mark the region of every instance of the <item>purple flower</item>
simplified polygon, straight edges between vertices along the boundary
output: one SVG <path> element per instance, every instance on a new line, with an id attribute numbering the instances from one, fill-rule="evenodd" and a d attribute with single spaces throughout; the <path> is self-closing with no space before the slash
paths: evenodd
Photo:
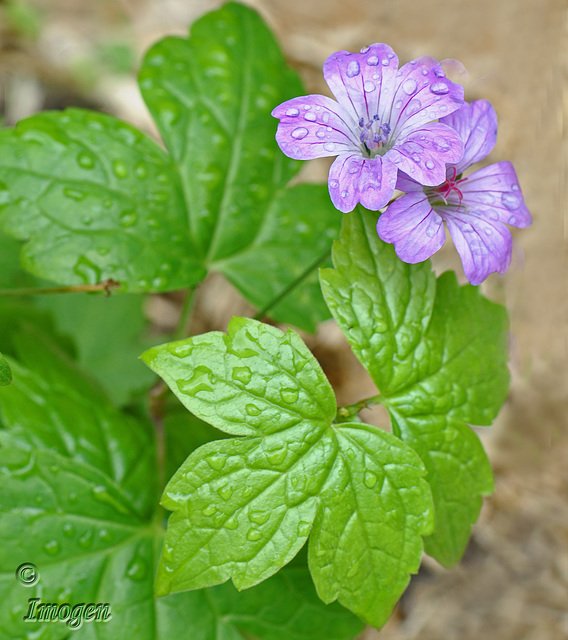
<path id="1" fill-rule="evenodd" d="M 444 179 L 446 163 L 459 161 L 463 153 L 463 144 L 458 134 L 445 124 L 430 122 L 451 113 L 463 105 L 463 88 L 447 79 L 438 61 L 431 57 L 424 56 L 406 64 L 398 71 L 398 59 L 390 47 L 384 44 L 374 44 L 355 54 L 345 51 L 336 52 L 326 60 L 323 69 L 325 80 L 338 102 L 322 95 L 303 96 L 286 101 L 273 110 L 272 115 L 280 120 L 275 138 L 283 152 L 290 157 L 303 160 L 338 155 L 329 172 L 329 190 L 334 206 L 342 212 L 352 211 L 358 202 L 368 209 L 377 210 L 386 205 L 394 193 L 398 168 L 425 185 L 437 185 Z"/>
<path id="2" fill-rule="evenodd" d="M 395 188 L 407 193 L 387 207 L 377 223 L 377 231 L 380 239 L 394 244 L 397 255 L 406 263 L 416 263 L 427 259 L 443 246 L 445 239 L 443 222 L 445 221 L 463 264 L 466 277 L 471 284 L 478 285 L 492 272 L 505 273 L 511 261 L 512 238 L 506 224 L 522 228 L 531 225 L 531 216 L 525 205 L 514 168 L 510 162 L 499 162 L 480 169 L 463 178 L 462 173 L 474 163 L 486 157 L 495 145 L 497 130 L 497 116 L 489 101 L 481 100 L 467 104 L 451 115 L 443 118 L 443 122 L 455 129 L 464 141 L 464 155 L 460 161 L 447 167 L 445 181 L 435 187 L 424 187 L 408 176 L 400 175 Z"/>

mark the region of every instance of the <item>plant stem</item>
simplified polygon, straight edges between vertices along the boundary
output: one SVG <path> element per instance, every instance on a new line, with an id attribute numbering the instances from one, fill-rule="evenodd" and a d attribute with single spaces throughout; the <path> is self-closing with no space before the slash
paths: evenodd
<path id="1" fill-rule="evenodd" d="M 318 258 L 305 269 L 302 274 L 288 285 L 273 299 L 254 316 L 254 320 L 259 320 L 268 313 L 267 312 L 283 299 L 294 289 L 305 280 L 305 278 L 330 256 L 331 252 L 331 246 Z"/>
<path id="2" fill-rule="evenodd" d="M 377 395 L 361 400 L 354 404 L 338 407 L 334 423 L 342 423 L 351 421 L 360 411 L 371 406 L 381 403 L 381 395 L 377 393 Z"/>
<path id="3" fill-rule="evenodd" d="M 0 290 L 0 296 L 18 296 L 37 295 L 63 293 L 92 292 L 105 292 L 107 296 L 111 294 L 113 289 L 120 287 L 121 284 L 111 279 L 109 279 L 99 283 L 88 285 L 75 285 L 62 287 L 48 288 L 27 288 Z"/>
<path id="4" fill-rule="evenodd" d="M 195 286 L 188 289 L 186 295 L 182 308 L 178 325 L 174 333 L 174 339 L 177 340 L 187 337 L 191 320 L 192 312 L 194 307 L 196 287 Z"/>

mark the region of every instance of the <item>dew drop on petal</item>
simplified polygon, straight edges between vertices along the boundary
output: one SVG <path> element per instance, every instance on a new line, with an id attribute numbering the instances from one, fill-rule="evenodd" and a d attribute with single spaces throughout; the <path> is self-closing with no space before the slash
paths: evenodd
<path id="1" fill-rule="evenodd" d="M 381 64 L 386 67 L 387 66 L 390 64 L 390 60 L 386 58 L 382 60 Z"/>
<path id="2" fill-rule="evenodd" d="M 415 80 L 411 78 L 406 79 L 403 84 L 403 89 L 407 95 L 412 95 L 416 92 L 417 88 L 417 86 Z"/>
<path id="3" fill-rule="evenodd" d="M 435 94 L 437 95 L 441 95 L 446 94 L 449 92 L 449 88 L 447 84 L 443 82 L 436 82 L 430 86 L 430 91 Z"/>
<path id="4" fill-rule="evenodd" d="M 338 188 L 339 184 L 338 180 L 334 179 L 333 179 L 329 181 L 329 187 L 333 189 Z"/>
<path id="5" fill-rule="evenodd" d="M 295 108 L 289 108 L 285 113 L 286 116 L 293 117 L 297 117 L 299 114 L 299 110 Z"/>
<path id="6" fill-rule="evenodd" d="M 487 236 L 491 236 L 493 232 L 491 228 L 492 227 L 484 227 L 484 231 Z"/>
<path id="7" fill-rule="evenodd" d="M 369 81 L 365 81 L 364 86 L 364 91 L 367 92 L 371 92 L 375 90 L 375 85 L 373 82 Z"/>
<path id="8" fill-rule="evenodd" d="M 417 163 L 421 162 L 420 161 L 420 156 L 416 154 L 412 155 L 412 160 Z"/>
<path id="9" fill-rule="evenodd" d="M 431 170 L 432 169 L 435 167 L 435 163 L 431 160 L 427 160 L 426 163 L 425 162 L 427 168 Z"/>
<path id="10" fill-rule="evenodd" d="M 329 120 L 329 112 L 325 111 L 322 114 L 321 118 L 323 123 L 326 125 Z"/>
<path id="11" fill-rule="evenodd" d="M 512 193 L 502 193 L 501 199 L 502 203 L 509 211 L 517 210 L 520 204 L 520 200 L 519 197 Z"/>
<path id="12" fill-rule="evenodd" d="M 297 140 L 300 140 L 304 138 L 308 135 L 308 131 L 305 127 L 300 127 L 295 129 L 291 132 L 291 137 Z"/>
<path id="13" fill-rule="evenodd" d="M 362 53 L 363 54 L 368 52 L 370 48 L 370 46 L 366 46 L 360 49 L 360 53 Z"/>
<path id="14" fill-rule="evenodd" d="M 508 221 L 508 224 L 513 225 L 516 223 L 516 219 L 515 216 L 511 216 Z"/>
<path id="15" fill-rule="evenodd" d="M 311 112 L 309 112 L 304 115 L 305 120 L 313 122 L 316 121 L 317 118 L 315 114 Z"/>
<path id="16" fill-rule="evenodd" d="M 519 186 L 517 184 L 513 184 L 512 186 L 511 184 L 511 188 L 513 191 L 517 191 L 519 190 Z"/>
<path id="17" fill-rule="evenodd" d="M 402 105 L 402 101 L 400 100 L 398 100 L 394 105 L 394 106 L 396 109 L 400 109 Z"/>
<path id="18" fill-rule="evenodd" d="M 344 198 L 345 198 L 349 195 L 348 191 L 344 190 L 341 193 L 341 197 Z"/>
<path id="19" fill-rule="evenodd" d="M 328 151 L 329 152 L 333 152 L 335 149 L 335 144 L 331 142 L 328 142 L 323 145 L 324 150 Z"/>
<path id="20" fill-rule="evenodd" d="M 432 143 L 434 148 L 438 151 L 443 152 L 448 152 L 451 148 L 451 144 L 447 140 L 440 136 L 436 136 Z"/>
<path id="21" fill-rule="evenodd" d="M 426 234 L 429 238 L 433 238 L 436 234 L 438 229 L 438 225 L 434 222 L 430 223 L 426 230 Z"/>
<path id="22" fill-rule="evenodd" d="M 434 72 L 436 76 L 440 78 L 445 77 L 445 73 L 442 68 L 437 68 Z"/>
<path id="23" fill-rule="evenodd" d="M 426 69 L 422 69 L 422 75 L 426 76 L 428 74 L 428 70 Z"/>
<path id="24" fill-rule="evenodd" d="M 347 67 L 346 74 L 349 78 L 352 78 L 360 74 L 360 68 L 359 64 L 357 60 L 352 60 L 348 65 Z"/>
<path id="25" fill-rule="evenodd" d="M 321 127 L 317 130 L 316 135 L 317 137 L 321 139 L 323 139 L 325 136 L 325 128 Z"/>
<path id="26" fill-rule="evenodd" d="M 368 58 L 366 62 L 367 62 L 367 65 L 372 66 L 377 66 L 379 62 L 379 60 L 378 56 L 374 55 Z M 383 59 L 383 65 L 385 61 Z M 388 60 L 386 63 L 387 63 L 388 66 Z"/>

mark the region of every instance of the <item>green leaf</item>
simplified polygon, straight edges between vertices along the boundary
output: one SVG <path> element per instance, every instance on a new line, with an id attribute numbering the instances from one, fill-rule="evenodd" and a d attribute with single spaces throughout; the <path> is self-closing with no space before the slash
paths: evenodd
<path id="1" fill-rule="evenodd" d="M 276 41 L 255 11 L 240 4 L 229 3 L 194 23 L 190 38 L 168 37 L 155 44 L 145 56 L 140 73 L 140 89 L 162 136 L 169 155 L 135 129 L 109 116 L 72 108 L 64 113 L 46 112 L 20 122 L 14 130 L 0 131 L 0 227 L 25 242 L 22 256 L 24 267 L 33 273 L 65 285 L 91 284 L 111 278 L 121 284 L 119 291 L 164 291 L 192 286 L 202 280 L 209 271 L 220 271 L 254 304 L 264 308 L 322 256 L 337 234 L 341 217 L 332 206 L 323 186 L 285 188 L 301 164 L 282 155 L 275 141 L 277 122 L 269 113 L 278 104 L 304 92 L 298 75 L 286 65 Z M 329 315 L 314 274 L 271 311 L 275 318 L 312 330 Z"/>
<path id="2" fill-rule="evenodd" d="M 146 54 L 139 76 L 142 95 L 180 172 L 189 210 L 191 228 L 200 254 L 209 263 L 229 256 L 248 247 L 259 228 L 277 190 L 283 188 L 301 166 L 280 153 L 275 141 L 276 121 L 268 115 L 272 109 L 284 100 L 302 93 L 302 86 L 297 74 L 286 66 L 276 41 L 256 12 L 240 4 L 229 3 L 219 10 L 208 14 L 192 25 L 190 38 L 167 37 L 156 44 Z"/>
<path id="3" fill-rule="evenodd" d="M 4 390 L 0 396 L 0 410 L 5 431 L 0 431 L 0 443 L 30 449 L 47 449 L 70 457 L 73 461 L 90 465 L 119 485 L 141 517 L 149 517 L 154 508 L 156 494 L 154 448 L 152 427 L 116 410 L 103 393 L 60 349 L 39 332 L 28 331 L 14 336 L 15 348 L 21 362 L 13 361 L 12 366 L 19 383 Z M 146 491 L 140 493 L 140 486 L 146 486 Z"/>
<path id="4" fill-rule="evenodd" d="M 208 443 L 192 453 L 167 486 L 161 503 L 171 512 L 157 583 L 157 592 L 162 594 L 220 583 L 231 578 L 238 589 L 249 587 L 269 577 L 298 553 L 314 527 L 310 542 L 310 565 L 319 595 L 326 603 L 336 599 L 376 627 L 384 624 L 413 571 L 417 570 L 422 550 L 421 534 L 429 533 L 432 523 L 431 497 L 421 461 L 412 450 L 394 436 L 364 424 L 331 425 L 336 412 L 333 392 L 319 365 L 296 334 L 243 318 L 232 318 L 227 335 L 215 332 L 150 349 L 141 357 L 158 373 L 193 414 L 232 435 L 249 436 Z M 381 572 L 386 557 L 391 557 L 390 574 Z M 386 525 L 377 525 L 377 513 L 384 517 Z M 364 557 L 359 571 L 350 570 Z"/>
<path id="5" fill-rule="evenodd" d="M 494 419 L 505 398 L 508 386 L 507 359 L 507 317 L 504 309 L 482 297 L 475 286 L 458 287 L 454 273 L 446 273 L 436 280 L 431 270 L 429 261 L 414 265 L 404 263 L 396 257 L 393 247 L 382 242 L 376 235 L 376 215 L 359 209 L 344 218 L 340 241 L 334 246 L 333 257 L 335 268 L 320 271 L 323 292 L 329 307 L 359 360 L 367 369 L 382 393 L 382 402 L 391 414 L 394 433 L 415 449 L 425 463 L 436 509 L 436 526 L 433 535 L 426 539 L 426 550 L 447 567 L 456 564 L 464 552 L 472 524 L 478 517 L 482 495 L 490 493 L 493 486 L 491 469 L 477 436 L 465 424 L 488 425 Z"/>
<path id="6" fill-rule="evenodd" d="M 108 394 L 120 405 L 125 404 L 133 395 L 147 389 L 155 378 L 139 360 L 138 355 L 151 344 L 148 332 L 148 323 L 143 315 L 144 295 L 117 296 L 92 295 L 78 296 L 63 294 L 40 297 L 37 302 L 40 307 L 49 309 L 59 331 L 72 339 L 77 351 L 77 362 L 103 385 Z"/>
<path id="7" fill-rule="evenodd" d="M 0 386 L 6 386 L 12 384 L 12 375 L 11 370 L 9 365 L 1 353 L 0 354 Z"/>
<path id="8" fill-rule="evenodd" d="M 205 275 L 205 269 L 198 263 L 190 236 L 180 180 L 170 159 L 157 145 L 134 128 L 107 115 L 85 110 L 71 109 L 64 112 L 45 112 L 22 121 L 15 128 L 0 131 L 1 158 L 0 163 L 0 224 L 6 232 L 26 242 L 22 251 L 22 265 L 36 275 L 68 285 L 91 284 L 111 278 L 121 283 L 121 291 L 159 291 L 185 287 L 200 281 Z"/>
<path id="9" fill-rule="evenodd" d="M 42 640 L 72 637 L 112 640 L 135 637 L 139 640 L 168 640 L 173 637 L 189 637 L 193 640 L 242 639 L 248 631 L 268 640 L 320 640 L 320 628 L 332 640 L 348 640 L 361 630 L 361 623 L 338 605 L 325 606 L 317 597 L 306 570 L 287 570 L 256 589 L 240 595 L 231 584 L 155 600 L 153 593 L 155 566 L 163 534 L 160 512 L 146 511 L 139 506 L 155 502 L 154 469 L 149 469 L 150 477 L 130 477 L 133 456 L 156 463 L 154 443 L 145 432 L 146 426 L 111 409 L 100 390 L 95 387 L 89 392 L 89 381 L 47 341 L 31 331 L 15 336 L 12 343 L 24 361 L 31 359 L 30 369 L 15 361 L 20 396 L 14 396 L 14 387 L 0 391 L 6 426 L 0 456 L 0 633 L 7 640 L 16 640 L 30 633 Z M 113 618 L 105 623 L 84 623 L 81 629 L 72 629 L 64 623 L 52 624 L 23 620 L 34 597 L 45 603 L 108 603 Z M 25 589 L 13 575 L 23 562 L 33 562 L 39 571 L 39 584 Z M 137 441 L 125 436 L 125 430 L 130 428 Z M 100 433 L 92 427 L 97 419 Z"/>
<path id="10" fill-rule="evenodd" d="M 331 241 L 338 236 L 342 216 L 331 206 L 327 185 L 298 185 L 283 192 L 281 196 L 273 201 L 255 238 L 250 246 L 228 258 L 215 263 L 214 268 L 224 274 L 257 309 L 277 297 L 292 282 L 301 276 L 307 267 L 330 252 Z M 315 332 L 316 324 L 330 316 L 322 296 L 316 267 L 310 275 L 295 291 L 293 295 L 287 296 L 270 310 L 269 314 L 280 320 Z M 260 272 L 264 277 L 258 278 Z M 331 264 L 329 257 L 326 263 Z"/>

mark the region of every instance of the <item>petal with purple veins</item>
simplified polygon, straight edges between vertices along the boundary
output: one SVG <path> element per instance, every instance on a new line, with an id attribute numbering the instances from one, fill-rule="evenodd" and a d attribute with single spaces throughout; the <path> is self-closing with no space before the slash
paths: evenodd
<path id="1" fill-rule="evenodd" d="M 483 168 L 469 175 L 459 186 L 463 196 L 463 200 L 468 208 L 476 211 L 488 219 L 520 228 L 528 227 L 532 221 L 531 215 L 524 202 L 523 197 L 514 167 L 509 161 L 502 161 Z"/>
<path id="2" fill-rule="evenodd" d="M 363 158 L 357 154 L 343 154 L 336 159 L 330 169 L 328 185 L 331 199 L 335 207 L 344 213 L 352 211 L 359 202 L 368 210 L 378 210 L 386 204 L 393 195 L 396 181 L 397 169 L 391 162 L 381 157 L 369 158 Z"/>
<path id="3" fill-rule="evenodd" d="M 510 232 L 503 224 L 489 221 L 477 216 L 462 212 L 455 211 L 444 215 L 444 217 L 456 248 L 461 258 L 466 277 L 471 284 L 477 285 L 484 281 L 491 272 L 505 273 L 510 263 L 512 247 L 512 238 Z"/>
<path id="4" fill-rule="evenodd" d="M 445 241 L 445 236 L 442 219 L 431 207 L 426 196 L 422 193 L 415 192 L 403 196 L 391 204 L 380 217 L 377 224 L 377 233 L 382 240 L 394 244 L 396 253 L 400 259 L 405 262 L 414 264 L 426 260 L 441 248 Z"/>
<path id="5" fill-rule="evenodd" d="M 497 115 L 492 105 L 487 100 L 478 100 L 464 106 L 450 115 L 440 119 L 440 122 L 444 123 L 456 130 L 464 142 L 464 155 L 455 167 L 458 174 L 462 173 L 466 168 L 483 159 L 491 152 L 495 144 L 497 136 Z"/>
<path id="6" fill-rule="evenodd" d="M 405 193 L 416 192 L 418 191 L 421 192 L 423 191 L 423 185 L 422 185 L 403 172 L 399 170 L 395 188 L 400 191 Z"/>
<path id="7" fill-rule="evenodd" d="M 396 164 L 399 169 L 421 184 L 428 186 L 436 186 L 446 181 L 446 163 L 454 163 L 460 160 L 463 154 L 463 144 L 458 133 L 443 123 L 432 123 L 424 125 L 413 131 L 405 138 L 397 141 L 394 147 L 385 154 Z"/>
<path id="8" fill-rule="evenodd" d="M 303 160 L 332 156 L 351 151 L 359 148 L 358 131 L 353 129 L 355 125 L 347 112 L 336 102 L 328 97 L 320 95 L 311 95 L 291 99 L 281 104 L 272 111 L 273 116 L 280 119 L 276 135 L 277 142 L 283 152 L 291 158 Z"/>
<path id="9" fill-rule="evenodd" d="M 401 68 L 397 77 L 397 87 L 392 100 L 392 107 L 387 119 L 395 136 L 405 137 L 410 131 L 428 122 L 450 114 L 460 108 L 464 103 L 464 90 L 462 86 L 454 83 L 446 78 L 440 64 L 435 58 L 428 56 L 423 56 L 406 64 Z"/>
<path id="10" fill-rule="evenodd" d="M 362 53 L 352 53 L 345 51 L 340 51 L 330 56 L 324 63 L 323 71 L 326 82 L 339 103 L 349 113 L 356 122 L 362 117 L 367 121 L 371 120 L 375 114 L 381 114 L 389 107 L 396 84 L 396 77 L 398 66 L 398 58 L 387 44 L 374 44 L 364 49 Z"/>

